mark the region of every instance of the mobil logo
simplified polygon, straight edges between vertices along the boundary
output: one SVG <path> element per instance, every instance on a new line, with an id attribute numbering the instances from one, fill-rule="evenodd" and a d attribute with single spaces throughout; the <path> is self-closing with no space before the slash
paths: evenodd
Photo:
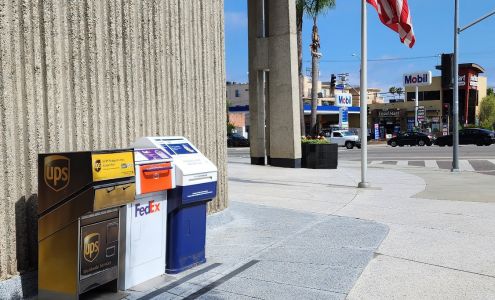
<path id="1" fill-rule="evenodd" d="M 143 216 L 155 213 L 160 211 L 160 203 L 156 203 L 153 199 L 146 204 L 135 203 L 135 217 Z"/>
<path id="2" fill-rule="evenodd" d="M 336 105 L 340 107 L 348 107 L 352 106 L 352 95 L 347 93 L 342 93 L 344 94 L 337 94 L 336 97 Z"/>
<path id="3" fill-rule="evenodd" d="M 431 71 L 424 71 L 426 72 L 421 72 L 409 74 L 404 74 L 404 76 L 403 80 L 404 86 L 424 86 L 431 85 L 432 81 L 432 75 Z"/>

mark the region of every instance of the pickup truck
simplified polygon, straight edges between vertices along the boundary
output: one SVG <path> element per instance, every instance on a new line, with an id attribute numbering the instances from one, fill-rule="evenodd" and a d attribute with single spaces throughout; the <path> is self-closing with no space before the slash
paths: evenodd
<path id="1" fill-rule="evenodd" d="M 330 142 L 338 144 L 340 146 L 344 146 L 348 149 L 352 149 L 356 146 L 359 150 L 361 147 L 361 143 L 358 135 L 355 134 L 350 131 L 346 130 L 338 130 L 336 131 L 332 131 L 329 138 Z"/>

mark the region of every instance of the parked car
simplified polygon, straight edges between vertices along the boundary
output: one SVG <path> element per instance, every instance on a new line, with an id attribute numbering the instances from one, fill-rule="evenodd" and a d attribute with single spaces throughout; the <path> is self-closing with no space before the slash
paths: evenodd
<path id="1" fill-rule="evenodd" d="M 338 144 L 340 146 L 344 146 L 348 149 L 353 149 L 354 147 L 361 148 L 361 143 L 358 135 L 357 135 L 350 131 L 346 130 L 337 130 L 331 132 L 330 139 L 329 137 L 330 142 Z"/>
<path id="2" fill-rule="evenodd" d="M 419 132 L 406 132 L 402 133 L 399 133 L 397 136 L 392 138 L 387 141 L 387 144 L 393 147 L 399 146 L 403 146 L 407 145 L 412 146 L 426 146 L 424 145 L 430 146 L 433 144 L 432 140 L 427 134 Z"/>
<path id="3" fill-rule="evenodd" d="M 479 146 L 488 146 L 495 143 L 495 132 L 483 129 L 473 128 L 463 129 L 459 131 L 459 144 L 463 145 L 467 145 L 471 144 Z M 453 138 L 452 134 L 439 137 L 435 140 L 435 144 L 441 147 L 448 146 L 453 146 Z"/>
<path id="4" fill-rule="evenodd" d="M 227 146 L 230 147 L 248 147 L 250 146 L 249 139 L 248 139 L 243 136 L 239 134 L 232 134 L 227 136 Z"/>

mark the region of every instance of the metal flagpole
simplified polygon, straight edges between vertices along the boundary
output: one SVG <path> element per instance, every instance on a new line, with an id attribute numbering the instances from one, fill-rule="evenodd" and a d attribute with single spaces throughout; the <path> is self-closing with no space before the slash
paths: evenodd
<path id="1" fill-rule="evenodd" d="M 366 10 L 367 0 L 362 0 L 361 15 L 361 57 L 360 88 L 360 116 L 361 138 L 361 181 L 358 185 L 359 188 L 367 188 L 371 186 L 367 180 L 367 135 L 368 131 L 367 126 L 367 99 L 368 95 L 367 88 L 367 12 Z"/>
<path id="2" fill-rule="evenodd" d="M 459 172 L 459 153 L 458 155 L 459 147 L 459 94 L 458 87 L 459 89 L 458 66 L 458 47 L 459 25 L 459 0 L 455 0 L 455 9 L 454 28 L 455 26 L 454 35 L 454 50 L 453 65 L 454 75 L 453 98 L 453 151 L 452 172 Z"/>

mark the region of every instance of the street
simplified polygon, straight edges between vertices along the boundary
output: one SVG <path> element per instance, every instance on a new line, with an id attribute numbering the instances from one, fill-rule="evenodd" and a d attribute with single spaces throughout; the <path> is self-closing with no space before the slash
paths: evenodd
<path id="1" fill-rule="evenodd" d="M 368 161 L 370 165 L 389 165 L 419 167 L 424 167 L 434 169 L 450 169 L 452 158 L 452 148 L 435 146 L 427 147 L 398 147 L 394 148 L 384 144 L 377 145 L 369 145 L 368 150 Z M 459 165 L 461 171 L 472 171 L 487 175 L 495 175 L 495 145 L 488 146 L 460 145 L 460 160 Z M 356 148 L 349 150 L 342 147 L 339 150 L 339 162 L 350 161 L 360 161 L 361 154 L 361 150 Z M 235 158 L 249 158 L 249 148 L 229 148 L 228 153 L 230 159 Z"/>

